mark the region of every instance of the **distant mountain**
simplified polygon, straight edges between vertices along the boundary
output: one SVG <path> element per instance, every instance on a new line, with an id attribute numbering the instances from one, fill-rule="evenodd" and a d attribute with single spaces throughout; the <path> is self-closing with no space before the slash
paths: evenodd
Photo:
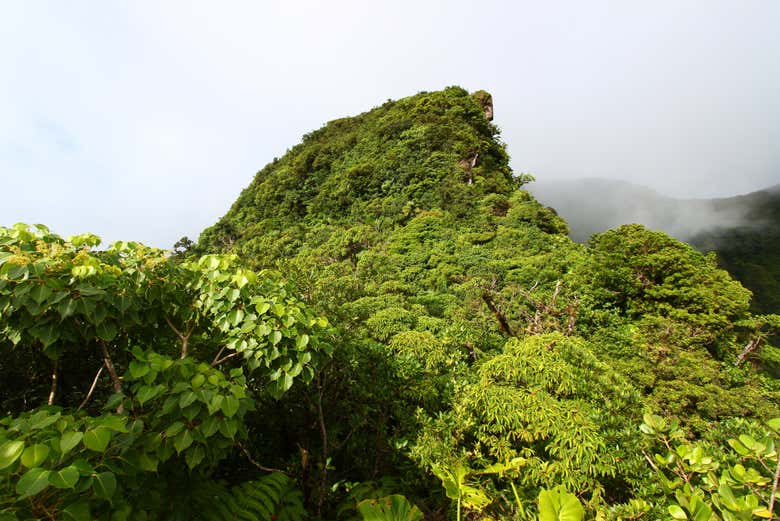
<path id="1" fill-rule="evenodd" d="M 729 271 L 754 293 L 753 309 L 766 313 L 780 313 L 780 185 L 743 195 L 726 198 L 706 199 L 680 199 L 664 196 L 649 188 L 621 181 L 602 179 L 581 179 L 567 181 L 535 182 L 529 188 L 539 201 L 553 208 L 569 222 L 571 239 L 584 243 L 591 235 L 629 223 L 640 223 L 652 229 L 662 230 L 693 245 L 702 251 L 716 251 L 721 265 Z"/>

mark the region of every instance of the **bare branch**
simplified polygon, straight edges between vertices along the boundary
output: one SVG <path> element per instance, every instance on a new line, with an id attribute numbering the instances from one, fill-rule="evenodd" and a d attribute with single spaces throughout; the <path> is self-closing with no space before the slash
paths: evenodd
<path id="1" fill-rule="evenodd" d="M 99 339 L 99 344 L 102 350 L 105 367 L 106 367 L 112 380 L 115 393 L 123 393 L 121 380 L 118 375 L 107 348 L 105 341 Z M 117 413 L 120 413 L 124 411 L 123 404 L 120 404 L 117 409 Z"/>
<path id="2" fill-rule="evenodd" d="M 211 366 L 214 367 L 229 359 L 234 357 L 241 353 L 238 352 L 234 352 L 230 354 L 225 356 L 220 359 L 216 359 L 212 362 Z"/>
<path id="3" fill-rule="evenodd" d="M 763 336 L 757 336 L 750 340 L 736 360 L 734 364 L 735 367 L 742 363 L 748 355 L 759 348 L 764 339 Z"/>
<path id="4" fill-rule="evenodd" d="M 774 519 L 773 516 L 775 502 L 777 497 L 777 493 L 778 487 L 780 480 L 780 457 L 778 457 L 778 461 L 775 473 L 770 501 L 769 504 L 769 519 Z"/>
<path id="5" fill-rule="evenodd" d="M 263 466 L 254 460 L 248 450 L 241 443 L 237 443 L 237 445 L 241 450 L 247 458 L 250 463 L 254 466 L 260 470 L 267 472 L 276 472 L 284 474 L 289 476 L 289 474 L 282 470 Z"/>
<path id="6" fill-rule="evenodd" d="M 48 405 L 53 406 L 57 388 L 58 369 L 59 361 L 54 359 L 51 377 L 51 384 L 50 391 L 47 403 Z"/>
<path id="7" fill-rule="evenodd" d="M 82 409 L 86 405 L 90 399 L 96 387 L 98 381 L 103 369 L 105 368 L 105 364 L 102 364 L 98 370 L 94 378 L 90 388 L 84 400 L 77 409 L 77 411 Z"/>

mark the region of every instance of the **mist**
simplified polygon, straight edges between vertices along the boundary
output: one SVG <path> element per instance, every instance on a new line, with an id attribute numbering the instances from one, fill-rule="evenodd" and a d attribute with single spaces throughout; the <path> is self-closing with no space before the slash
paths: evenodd
<path id="1" fill-rule="evenodd" d="M 578 242 L 585 242 L 591 235 L 626 224 L 634 223 L 641 224 L 650 229 L 663 231 L 683 241 L 690 241 L 700 234 L 728 228 L 759 228 L 769 224 L 758 217 L 755 211 L 757 203 L 768 194 L 780 194 L 780 184 L 766 190 L 735 197 L 708 199 L 685 199 L 666 196 L 650 188 L 623 181 L 594 178 L 586 179 L 539 181 L 530 184 L 527 189 L 542 203 L 553 208 L 569 223 L 572 239 Z"/>

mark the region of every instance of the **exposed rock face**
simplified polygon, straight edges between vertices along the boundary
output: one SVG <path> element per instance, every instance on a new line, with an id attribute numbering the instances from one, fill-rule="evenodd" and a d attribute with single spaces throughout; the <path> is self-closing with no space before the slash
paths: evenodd
<path id="1" fill-rule="evenodd" d="M 480 90 L 473 93 L 472 95 L 480 105 L 483 108 L 485 116 L 488 121 L 492 121 L 494 116 L 493 98 L 491 94 L 484 90 Z"/>

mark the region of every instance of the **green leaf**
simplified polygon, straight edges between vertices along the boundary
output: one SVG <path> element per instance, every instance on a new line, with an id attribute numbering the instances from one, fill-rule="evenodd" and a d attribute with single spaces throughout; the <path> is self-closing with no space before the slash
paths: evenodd
<path id="1" fill-rule="evenodd" d="M 84 434 L 83 439 L 83 443 L 86 448 L 101 453 L 105 451 L 111 439 L 112 435 L 111 431 L 105 428 L 97 427 L 99 428 L 87 430 Z"/>
<path id="2" fill-rule="evenodd" d="M 191 385 L 193 389 L 197 389 L 201 387 L 205 381 L 205 376 L 202 374 L 198 374 L 193 377 L 191 381 Z"/>
<path id="3" fill-rule="evenodd" d="M 0 446 L 0 470 L 1 470 L 11 465 L 20 457 L 24 450 L 25 445 L 23 441 L 15 440 L 17 441 L 7 441 Z"/>
<path id="4" fill-rule="evenodd" d="M 74 488 L 80 476 L 78 469 L 72 465 L 55 472 L 52 472 L 49 476 L 49 483 L 56 488 L 65 489 Z"/>
<path id="5" fill-rule="evenodd" d="M 138 379 L 148 374 L 151 369 L 149 365 L 146 363 L 134 360 L 129 363 L 129 371 L 131 375 L 134 379 Z"/>
<path id="6" fill-rule="evenodd" d="M 308 344 L 310 339 L 308 335 L 304 333 L 297 337 L 296 347 L 299 351 L 300 350 L 304 349 Z"/>
<path id="7" fill-rule="evenodd" d="M 684 520 L 688 519 L 686 514 L 684 510 L 680 506 L 676 505 L 671 505 L 668 509 L 669 514 L 671 515 L 673 519 Z"/>
<path id="8" fill-rule="evenodd" d="M 33 496 L 39 493 L 49 486 L 49 482 L 48 479 L 51 471 L 36 467 L 29 470 L 20 478 L 16 485 L 16 491 L 20 500 Z"/>
<path id="9" fill-rule="evenodd" d="M 393 495 L 387 497 L 376 499 L 370 499 L 362 501 L 358 504 L 357 508 L 364 521 L 418 521 L 423 518 L 423 514 L 417 507 L 413 505 L 402 495 Z"/>
<path id="10" fill-rule="evenodd" d="M 104 320 L 96 326 L 96 335 L 101 339 L 108 342 L 113 340 L 117 334 L 117 329 L 116 324 L 112 321 L 108 320 Z"/>
<path id="11" fill-rule="evenodd" d="M 190 431 L 189 430 L 185 430 L 179 434 L 174 441 L 174 446 L 177 452 L 179 453 L 188 448 L 192 444 L 194 440 Z"/>
<path id="12" fill-rule="evenodd" d="M 79 502 L 68 505 L 62 512 L 63 519 L 70 521 L 90 521 L 92 518 L 89 503 L 84 500 L 79 501 Z"/>
<path id="13" fill-rule="evenodd" d="M 273 345 L 274 345 L 278 344 L 281 340 L 282 339 L 282 335 L 281 331 L 276 330 L 272 333 L 271 337 L 271 341 Z"/>
<path id="14" fill-rule="evenodd" d="M 77 308 L 76 301 L 72 299 L 68 299 L 60 302 L 57 306 L 57 311 L 60 315 L 63 320 L 73 315 Z"/>
<path id="15" fill-rule="evenodd" d="M 187 451 L 185 458 L 187 464 L 190 469 L 194 469 L 205 457 L 205 451 L 201 446 L 197 446 L 191 450 Z"/>
<path id="16" fill-rule="evenodd" d="M 539 521 L 581 521 L 584 517 L 584 509 L 576 496 L 561 489 L 555 490 L 542 490 L 539 495 Z"/>
<path id="17" fill-rule="evenodd" d="M 271 307 L 270 303 L 266 302 L 261 302 L 256 304 L 255 309 L 258 314 L 258 315 L 262 315 L 267 312 L 270 308 Z"/>
<path id="18" fill-rule="evenodd" d="M 179 407 L 183 409 L 187 407 L 197 400 L 197 396 L 194 392 L 190 391 L 186 391 L 180 395 L 179 403 Z"/>
<path id="19" fill-rule="evenodd" d="M 177 421 L 172 424 L 166 429 L 165 434 L 166 437 L 173 437 L 180 433 L 185 427 L 184 423 Z"/>
<path id="20" fill-rule="evenodd" d="M 141 453 L 139 456 L 139 464 L 142 469 L 148 472 L 156 472 L 158 467 L 159 460 L 155 457 L 149 454 L 145 453 Z"/>
<path id="21" fill-rule="evenodd" d="M 224 398 L 221 405 L 221 409 L 227 418 L 231 417 L 235 415 L 239 408 L 240 403 L 238 399 L 232 396 L 224 396 Z"/>
<path id="22" fill-rule="evenodd" d="M 39 284 L 34 287 L 29 293 L 29 295 L 36 303 L 41 304 L 45 301 L 51 296 L 52 292 L 50 288 L 43 284 Z"/>
<path id="23" fill-rule="evenodd" d="M 21 457 L 21 461 L 24 466 L 28 468 L 31 468 L 39 466 L 46 460 L 50 452 L 49 446 L 42 444 L 36 444 L 26 448 Z"/>
<path id="24" fill-rule="evenodd" d="M 114 474 L 110 472 L 105 472 L 94 475 L 93 489 L 96 496 L 105 499 L 110 500 L 113 496 L 116 490 L 116 479 Z"/>
<path id="25" fill-rule="evenodd" d="M 82 432 L 69 431 L 62 434 L 60 441 L 60 450 L 63 456 L 71 450 L 83 439 L 84 435 Z"/>
<path id="26" fill-rule="evenodd" d="M 153 386 L 142 386 L 137 392 L 135 396 L 138 402 L 142 405 L 146 402 L 154 398 L 165 389 L 162 385 Z"/>
<path id="27" fill-rule="evenodd" d="M 60 335 L 60 329 L 57 324 L 50 322 L 45 324 L 39 325 L 31 329 L 30 333 L 42 343 L 44 348 L 48 347 L 58 340 Z"/>

